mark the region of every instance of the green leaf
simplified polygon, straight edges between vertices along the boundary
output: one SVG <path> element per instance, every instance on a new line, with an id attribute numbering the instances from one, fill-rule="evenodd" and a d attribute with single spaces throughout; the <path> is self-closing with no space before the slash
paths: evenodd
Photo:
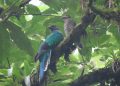
<path id="1" fill-rule="evenodd" d="M 30 66 L 27 60 L 25 60 L 24 63 L 24 72 L 26 76 L 30 74 L 31 70 L 30 71 Z"/>
<path id="2" fill-rule="evenodd" d="M 83 56 L 85 56 L 85 60 L 88 61 L 90 61 L 91 57 L 92 49 L 91 47 L 87 47 L 83 48 L 80 50 L 80 54 Z"/>
<path id="3" fill-rule="evenodd" d="M 40 13 L 39 14 L 41 13 L 38 7 L 35 6 L 31 4 L 30 4 L 26 6 L 26 9 L 28 13 L 33 14 L 38 13 L 36 14 Z"/>
<path id="4" fill-rule="evenodd" d="M 13 43 L 12 47 L 10 51 L 10 60 L 9 58 L 10 63 L 15 63 L 19 65 L 21 65 L 22 62 L 24 62 L 24 60 L 27 60 L 25 59 L 33 61 L 32 57 L 27 54 L 24 50 L 22 50 L 16 46 L 15 47 L 15 43 L 13 42 L 11 43 Z"/>
<path id="5" fill-rule="evenodd" d="M 0 25 L 0 60 L 1 58 L 0 63 L 0 67 L 3 63 L 5 64 L 7 63 L 3 61 L 7 61 L 6 58 L 9 57 L 10 41 L 10 39 L 9 34 L 7 30 L 1 22 Z"/>
<path id="6" fill-rule="evenodd" d="M 27 24 L 27 28 L 31 28 L 32 29 L 27 29 L 27 33 L 32 33 L 41 31 L 39 32 L 44 32 L 39 30 L 42 30 L 43 26 L 43 22 L 44 22 L 46 17 L 42 16 L 41 17 L 41 13 L 39 9 L 39 8 L 33 5 L 30 4 L 26 6 L 26 9 L 28 13 L 32 15 L 33 14 L 40 14 L 36 16 L 33 15 L 32 19 L 30 20 L 32 21 L 26 22 Z M 25 16 L 29 18 L 29 16 L 27 15 Z"/>
<path id="7" fill-rule="evenodd" d="M 59 11 L 61 9 L 60 2 L 59 0 L 49 0 L 51 1 L 46 0 L 42 0 L 42 2 L 43 2 L 49 6 L 51 8 L 56 11 Z"/>
<path id="8" fill-rule="evenodd" d="M 62 23 L 62 25 L 63 25 L 61 17 L 57 16 L 52 17 L 54 16 L 50 17 L 47 19 L 46 20 L 43 25 L 45 26 L 54 25 L 52 24 L 59 25 Z"/>
<path id="9" fill-rule="evenodd" d="M 0 7 L 3 7 L 4 5 L 4 0 L 0 0 Z"/>
<path id="10" fill-rule="evenodd" d="M 104 4 L 105 1 L 103 0 L 96 0 L 96 4 Z"/>
<path id="11" fill-rule="evenodd" d="M 49 8 L 50 9 L 48 9 L 41 13 L 44 14 L 56 14 L 58 13 L 54 10 Z"/>
<path id="12" fill-rule="evenodd" d="M 120 34 L 119 29 L 116 25 L 112 25 L 110 29 L 109 30 L 113 35 L 115 38 L 119 46 L 120 47 L 119 43 L 120 45 Z"/>
<path id="13" fill-rule="evenodd" d="M 19 48 L 27 52 L 29 55 L 33 56 L 34 54 L 34 52 L 30 41 L 25 34 L 21 29 L 22 28 L 13 23 L 9 21 L 5 24 L 8 24 L 6 26 L 8 27 L 10 34 L 11 38 Z"/>
<path id="14" fill-rule="evenodd" d="M 23 76 L 22 76 L 20 72 L 20 67 L 19 69 L 18 65 L 14 65 L 13 68 L 13 76 L 19 80 L 21 80 Z"/>
<path id="15" fill-rule="evenodd" d="M 7 76 L 8 74 L 8 69 L 0 69 L 0 75 L 2 75 L 3 74 Z"/>
<path id="16" fill-rule="evenodd" d="M 25 16 L 20 16 L 20 17 L 19 21 L 15 16 L 11 16 L 10 19 L 10 21 L 15 22 L 15 23 L 23 28 L 29 27 L 28 26 L 28 24 L 26 25 L 27 22 L 26 21 Z"/>
<path id="17" fill-rule="evenodd" d="M 12 5 L 16 6 L 14 5 L 18 6 L 19 5 L 21 0 L 4 0 L 5 3 L 9 6 L 14 6 Z"/>
<path id="18" fill-rule="evenodd" d="M 98 43 L 100 44 L 98 45 L 103 45 L 104 44 L 108 41 L 109 41 L 110 36 L 106 35 L 101 35 L 103 36 L 99 37 Z"/>

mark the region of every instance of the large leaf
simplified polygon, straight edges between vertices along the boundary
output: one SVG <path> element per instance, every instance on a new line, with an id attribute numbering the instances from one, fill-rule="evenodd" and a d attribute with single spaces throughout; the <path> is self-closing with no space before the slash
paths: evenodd
<path id="1" fill-rule="evenodd" d="M 92 49 L 91 47 L 86 47 L 84 48 L 83 48 L 79 51 L 82 57 L 83 56 L 84 56 L 86 61 L 90 61 L 91 57 Z"/>
<path id="2" fill-rule="evenodd" d="M 12 74 L 16 79 L 21 80 L 23 77 L 22 73 L 20 73 L 20 69 L 21 70 L 16 63 L 13 67 L 13 74 Z"/>
<path id="3" fill-rule="evenodd" d="M 14 6 L 17 5 L 15 6 L 19 5 L 21 0 L 3 0 L 5 3 L 6 4 L 10 6 L 10 7 L 14 5 Z"/>
<path id="4" fill-rule="evenodd" d="M 57 14 L 57 12 L 53 9 L 49 8 L 43 12 L 41 13 L 44 14 Z"/>
<path id="5" fill-rule="evenodd" d="M 28 13 L 32 14 L 37 13 L 41 13 L 38 7 L 35 6 L 31 4 L 30 4 L 26 6 L 26 9 Z"/>
<path id="6" fill-rule="evenodd" d="M 31 70 L 30 71 L 30 66 L 27 60 L 25 60 L 24 63 L 24 73 L 26 76 L 30 74 Z"/>
<path id="7" fill-rule="evenodd" d="M 27 13 L 28 13 L 32 15 L 33 14 L 39 14 L 37 16 L 33 16 L 32 21 L 36 21 L 36 22 L 40 20 L 39 17 L 40 14 L 41 16 L 41 13 L 38 7 L 35 6 L 31 4 L 27 5 L 26 8 Z"/>
<path id="8" fill-rule="evenodd" d="M 22 28 L 13 23 L 9 21 L 5 23 L 8 24 L 6 26 L 8 27 L 10 34 L 11 38 L 19 48 L 25 51 L 30 55 L 33 56 L 34 54 L 32 46 L 30 42 L 30 41 L 25 34 L 21 29 Z"/>
<path id="9" fill-rule="evenodd" d="M 15 47 L 13 42 L 12 44 L 13 44 L 11 49 L 10 52 L 10 60 L 9 58 L 10 62 L 11 63 L 15 63 L 19 65 L 25 60 L 27 59 L 27 61 L 31 63 L 31 61 L 33 61 L 32 57 L 31 57 L 25 52 L 24 51 L 24 50 L 19 49 L 16 45 Z M 28 61 L 29 58 L 30 61 Z"/>
<path id="10" fill-rule="evenodd" d="M 7 56 L 8 58 L 9 56 L 10 42 L 9 34 L 5 27 L 4 28 L 3 24 L 0 24 L 0 65 L 2 65 L 2 63 L 7 64 L 3 61 L 7 60 Z"/>
<path id="11" fill-rule="evenodd" d="M 116 46 L 118 43 L 118 47 L 120 47 L 120 33 L 119 29 L 116 25 L 112 25 L 109 30 L 113 35 L 115 37 L 117 44 L 116 42 Z"/>
<path id="12" fill-rule="evenodd" d="M 45 26 L 54 25 L 54 24 L 58 26 L 62 26 L 61 25 L 63 26 L 63 19 L 62 21 L 61 17 L 57 16 L 51 16 L 53 17 L 48 17 L 48 20 L 47 18 L 43 25 Z"/>
<path id="13" fill-rule="evenodd" d="M 45 31 L 43 25 L 44 20 L 45 22 L 46 17 L 45 16 L 41 16 L 41 12 L 40 12 L 39 8 L 33 5 L 30 4 L 26 6 L 26 10 L 29 14 L 40 14 L 35 16 L 33 15 L 33 16 L 31 20 L 31 21 L 26 22 L 27 25 L 25 30 L 27 33 L 28 34 L 36 34 L 37 33 L 38 35 L 38 32 L 42 32 L 39 34 L 43 33 L 41 34 L 43 35 Z M 27 16 L 26 15 L 26 17 L 27 17 Z M 29 16 L 28 17 L 29 19 Z"/>
<path id="14" fill-rule="evenodd" d="M 26 21 L 25 16 L 20 16 L 20 18 L 18 20 L 15 16 L 11 16 L 10 18 L 10 22 L 11 21 L 20 26 L 23 28 L 29 27 L 28 26 L 28 25 Z M 27 24 L 27 25 L 26 26 L 26 24 Z"/>
<path id="15" fill-rule="evenodd" d="M 3 7 L 4 5 L 4 0 L 0 0 L 0 7 Z"/>
<path id="16" fill-rule="evenodd" d="M 51 8 L 56 11 L 59 11 L 61 7 L 60 4 L 60 0 L 48 0 L 50 1 L 46 0 L 40 0 L 49 6 Z"/>

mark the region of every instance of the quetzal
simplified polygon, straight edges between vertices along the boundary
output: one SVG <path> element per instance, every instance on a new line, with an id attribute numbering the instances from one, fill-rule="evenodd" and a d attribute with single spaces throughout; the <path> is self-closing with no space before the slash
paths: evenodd
<path id="1" fill-rule="evenodd" d="M 68 37 L 69 36 L 71 32 L 74 28 L 76 25 L 75 21 L 73 21 L 73 20 L 70 16 L 66 15 L 65 14 L 62 18 L 64 22 L 64 28 L 65 36 Z M 69 56 L 70 53 L 72 53 L 70 52 L 76 48 L 75 44 L 74 46 L 73 43 L 70 43 L 66 45 L 68 46 L 65 47 L 64 54 L 64 59 L 69 62 L 70 61 Z"/>
<path id="2" fill-rule="evenodd" d="M 40 64 L 40 70 L 39 74 L 40 80 L 42 80 L 44 76 L 45 72 L 45 70 L 46 72 L 49 64 L 50 64 L 50 60 L 52 49 L 54 49 L 63 39 L 63 35 L 55 25 L 51 25 L 53 26 L 48 27 L 51 31 L 52 33 L 49 35 L 47 37 L 44 42 L 40 45 L 38 52 L 35 57 L 35 61 L 37 61 L 39 58 Z"/>
<path id="3" fill-rule="evenodd" d="M 66 36 L 69 36 L 71 32 L 74 28 L 76 26 L 76 22 L 72 20 L 73 19 L 69 16 L 66 15 L 62 17 L 64 22 L 64 31 Z"/>
<path id="4" fill-rule="evenodd" d="M 66 15 L 62 17 L 64 22 L 64 30 L 66 37 L 69 36 L 75 27 L 76 26 L 76 22 L 68 15 Z M 82 34 L 78 35 L 76 39 L 73 39 L 75 40 L 73 45 L 73 43 L 69 43 L 66 47 L 64 53 L 65 51 L 65 53 L 64 57 L 66 61 L 71 61 L 69 59 L 69 55 L 71 52 L 72 51 L 76 48 L 77 45 L 79 48 L 82 48 L 82 44 L 80 42 L 80 35 Z M 83 32 L 83 34 L 84 34 L 84 33 Z"/>
<path id="5" fill-rule="evenodd" d="M 63 16 L 64 26 L 64 31 L 66 36 L 69 36 L 70 35 L 72 30 L 75 29 L 76 23 L 70 16 L 66 15 L 67 16 Z M 84 30 L 83 29 L 82 33 L 79 34 L 79 32 L 75 34 L 77 34 L 77 37 L 75 41 L 74 40 L 75 45 L 76 45 L 80 48 L 82 48 L 82 44 L 80 42 L 80 37 L 82 36 L 86 36 L 87 34 L 88 33 Z"/>

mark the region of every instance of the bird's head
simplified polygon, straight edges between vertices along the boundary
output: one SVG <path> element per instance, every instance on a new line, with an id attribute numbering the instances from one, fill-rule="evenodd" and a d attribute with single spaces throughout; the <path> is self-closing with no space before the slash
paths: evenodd
<path id="1" fill-rule="evenodd" d="M 52 25 L 48 27 L 51 31 L 55 31 L 60 29 L 57 27 L 58 26 L 53 25 Z"/>
<path id="2" fill-rule="evenodd" d="M 68 15 L 66 15 L 61 18 L 64 20 L 66 20 L 72 18 Z"/>

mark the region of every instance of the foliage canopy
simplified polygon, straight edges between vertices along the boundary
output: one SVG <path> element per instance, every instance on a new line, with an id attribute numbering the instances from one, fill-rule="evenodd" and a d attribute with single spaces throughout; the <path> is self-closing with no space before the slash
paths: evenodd
<path id="1" fill-rule="evenodd" d="M 38 48 L 40 44 L 46 37 L 50 32 L 47 28 L 48 26 L 53 24 L 58 26 L 63 33 L 64 33 L 63 26 L 63 22 L 62 18 L 61 18 L 64 13 L 71 16 L 73 20 L 74 20 L 78 23 L 77 24 L 81 23 L 81 19 L 89 7 L 88 6 L 89 0 L 39 0 L 39 5 L 34 5 L 34 3 L 38 1 L 34 0 L 0 0 L 0 86 L 21 86 L 21 83 L 25 76 L 29 75 L 34 68 L 36 68 L 36 64 L 34 63 L 33 58 L 38 49 Z M 119 18 L 120 20 L 120 14 L 117 15 L 118 17 L 117 21 L 115 17 L 116 17 L 115 13 L 120 13 L 119 8 L 120 8 L 120 4 L 119 0 L 93 0 L 93 5 L 97 9 L 99 9 L 99 11 L 95 11 L 97 10 L 90 8 L 97 14 L 98 14 L 95 19 L 94 22 L 89 25 L 86 30 L 87 32 L 87 37 L 82 37 L 80 40 L 82 44 L 85 47 L 78 51 L 77 49 L 70 55 L 71 63 L 66 63 L 62 57 L 59 62 L 57 64 L 58 71 L 54 76 L 51 72 L 50 74 L 49 81 L 49 85 L 47 86 L 67 86 L 67 84 L 74 80 L 84 72 L 84 74 L 83 75 L 93 71 L 97 69 L 105 67 L 109 67 L 116 59 L 119 59 L 120 55 L 120 23 Z M 12 68 L 13 70 L 12 76 L 9 77 L 8 70 L 8 69 Z M 98 82 L 95 86 L 99 86 Z M 108 16 L 112 16 L 113 17 L 106 17 Z M 113 14 L 109 15 L 109 13 Z"/>

